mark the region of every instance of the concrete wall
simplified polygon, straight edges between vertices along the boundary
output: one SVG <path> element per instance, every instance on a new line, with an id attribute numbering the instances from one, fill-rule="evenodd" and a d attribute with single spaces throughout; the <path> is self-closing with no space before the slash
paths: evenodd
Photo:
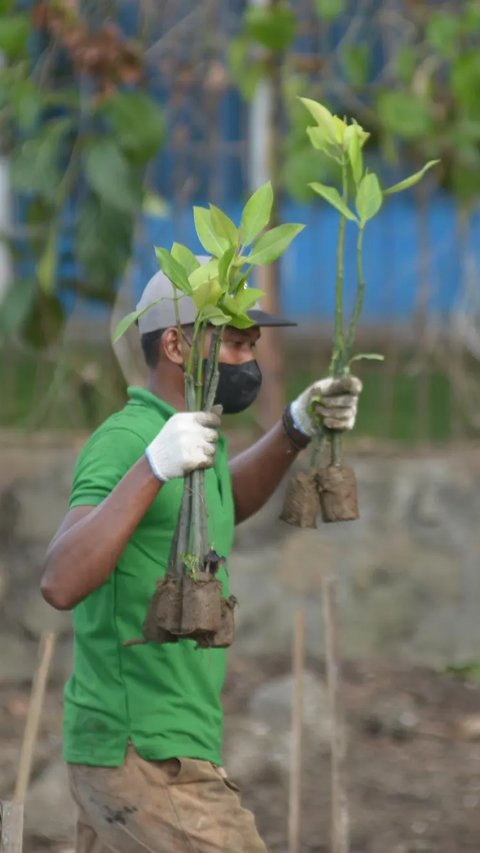
<path id="1" fill-rule="evenodd" d="M 320 584 L 322 571 L 330 567 L 336 571 L 342 618 L 342 646 L 347 657 L 385 656 L 437 665 L 480 658 L 480 569 L 480 452 L 463 448 L 411 454 L 399 450 L 352 454 L 359 482 L 361 519 L 354 523 L 321 526 L 315 531 L 297 530 L 277 520 L 282 498 L 281 490 L 258 516 L 238 528 L 236 549 L 230 561 L 231 586 L 239 600 L 236 648 L 241 654 L 283 652 L 289 649 L 294 607 L 302 603 L 306 608 L 308 650 L 318 655 L 322 647 Z M 71 647 L 69 614 L 57 614 L 42 602 L 38 590 L 40 567 L 47 542 L 65 513 L 73 462 L 84 437 L 18 436 L 3 433 L 0 440 L 0 681 L 28 679 L 35 663 L 36 642 L 42 628 L 54 625 L 63 633 L 54 676 L 60 680 L 69 672 Z"/>

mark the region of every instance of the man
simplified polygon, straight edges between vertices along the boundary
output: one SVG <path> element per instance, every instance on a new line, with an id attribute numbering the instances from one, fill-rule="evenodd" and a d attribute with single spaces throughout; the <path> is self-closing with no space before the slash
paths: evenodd
<path id="1" fill-rule="evenodd" d="M 129 403 L 96 430 L 81 452 L 74 473 L 70 509 L 48 548 L 42 582 L 43 597 L 57 609 L 73 609 L 75 637 L 74 672 L 65 689 L 64 750 L 78 812 L 76 853 L 153 851 L 157 853 L 256 853 L 266 849 L 257 832 L 252 814 L 241 807 L 238 790 L 223 771 L 221 754 L 222 724 L 221 692 L 224 680 L 226 652 L 222 649 L 197 649 L 190 639 L 171 644 L 123 645 L 139 635 L 155 583 L 165 572 L 182 493 L 182 476 L 195 469 L 205 467 L 210 543 L 222 557 L 229 557 L 235 525 L 248 518 L 266 502 L 314 431 L 308 408 L 312 393 L 323 398 L 318 410 L 328 428 L 352 429 L 361 383 L 355 378 L 340 382 L 324 379 L 307 389 L 285 411 L 283 419 L 252 447 L 228 463 L 218 414 L 185 412 L 183 370 L 185 341 L 180 338 L 173 311 L 169 281 L 159 272 L 148 282 L 138 307 L 152 306 L 137 321 L 148 371 L 147 388 L 129 388 Z M 220 380 L 217 400 L 226 412 L 238 412 L 252 403 L 262 382 L 254 351 L 262 326 L 291 325 L 286 321 L 255 309 L 249 313 L 255 325 L 245 331 L 226 327 L 220 353 Z M 184 339 L 188 340 L 195 314 L 193 303 L 184 297 L 178 302 Z M 228 574 L 223 566 L 217 575 L 228 595 Z"/>

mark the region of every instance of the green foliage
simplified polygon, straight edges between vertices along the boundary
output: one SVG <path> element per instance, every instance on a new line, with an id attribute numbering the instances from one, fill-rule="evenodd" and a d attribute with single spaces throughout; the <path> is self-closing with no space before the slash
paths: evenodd
<path id="1" fill-rule="evenodd" d="M 439 159 L 430 161 L 419 171 L 398 183 L 383 191 L 385 195 L 389 195 L 403 191 L 415 185 L 422 179 L 426 172 L 439 163 Z"/>
<path id="2" fill-rule="evenodd" d="M 310 184 L 315 193 L 323 198 L 343 216 L 351 221 L 357 222 L 357 220 L 355 216 L 343 200 L 336 188 L 327 186 L 318 182 L 314 182 Z"/>
<path id="3" fill-rule="evenodd" d="M 260 237 L 255 243 L 252 251 L 248 257 L 248 263 L 262 265 L 271 263 L 279 258 L 286 250 L 294 238 L 303 230 L 304 226 L 300 224 L 282 224 L 272 229 Z"/>
<path id="4" fill-rule="evenodd" d="M 271 9 L 258 6 L 251 6 L 247 8 L 244 19 L 246 36 L 264 47 L 275 52 L 284 51 L 289 47 L 295 38 L 297 27 L 295 14 L 286 3 L 280 2 Z"/>
<path id="5" fill-rule="evenodd" d="M 406 140 L 414 140 L 428 135 L 433 127 L 431 108 L 427 99 L 410 91 L 384 91 L 378 98 L 377 107 L 380 120 L 387 130 Z"/>
<path id="6" fill-rule="evenodd" d="M 370 70 L 370 56 L 369 47 L 365 44 L 347 44 L 343 49 L 340 56 L 342 68 L 347 82 L 356 87 L 364 86 L 367 82 Z"/>
<path id="7" fill-rule="evenodd" d="M 270 182 L 267 182 L 253 193 L 251 197 L 247 202 L 243 210 L 240 225 L 241 240 L 244 245 L 249 245 L 268 224 L 271 217 L 273 202 L 273 190 Z"/>
<path id="8" fill-rule="evenodd" d="M 334 20 L 346 11 L 347 7 L 347 0 L 314 0 L 315 8 L 319 17 L 323 20 L 328 22 Z"/>
<path id="9" fill-rule="evenodd" d="M 372 173 L 366 173 L 360 181 L 356 197 L 356 205 L 357 211 L 360 221 L 361 227 L 365 226 L 366 222 L 373 218 L 377 214 L 381 207 L 383 202 L 383 196 L 377 176 Z"/>
<path id="10" fill-rule="evenodd" d="M 112 304 L 116 285 L 130 257 L 136 216 L 142 213 L 144 204 L 143 169 L 159 148 L 164 135 L 163 115 L 154 100 L 134 88 L 121 91 L 113 84 L 100 92 L 102 83 L 91 73 L 88 92 L 83 85 L 81 98 L 75 63 L 60 76 L 55 64 L 59 50 L 52 50 L 53 41 L 64 48 L 58 26 L 60 7 L 55 10 L 57 29 L 48 41 L 48 28 L 41 24 L 46 53 L 35 57 L 35 66 L 28 50 L 29 39 L 35 38 L 38 45 L 36 18 L 30 11 L 13 12 L 14 3 L 0 0 L 0 49 L 6 60 L 0 71 L 0 103 L 4 151 L 10 158 L 13 191 L 24 195 L 27 203 L 27 242 L 21 249 L 33 271 L 28 283 L 14 283 L 2 307 L 2 331 L 20 332 L 37 346 L 50 343 L 61 330 L 63 314 L 56 294 L 65 284 L 79 294 Z M 65 212 L 72 199 L 75 204 L 75 216 L 69 234 L 77 268 L 74 278 L 64 283 L 58 279 L 58 247 L 63 234 Z M 95 33 L 89 34 L 89 21 L 72 8 L 64 21 L 69 33 L 78 33 L 87 54 Z M 42 335 L 32 319 L 34 310 L 39 312 L 38 325 L 46 330 Z M 40 17 L 52 13 L 52 4 L 46 3 Z"/>

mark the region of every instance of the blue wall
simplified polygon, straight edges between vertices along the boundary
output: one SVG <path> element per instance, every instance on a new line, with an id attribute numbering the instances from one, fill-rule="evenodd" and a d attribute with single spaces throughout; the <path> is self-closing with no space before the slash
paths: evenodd
<path id="1" fill-rule="evenodd" d="M 414 313 L 419 286 L 424 277 L 421 270 L 419 236 L 419 212 L 412 199 L 406 196 L 389 199 L 380 215 L 366 227 L 364 266 L 366 284 L 364 322 L 379 323 L 392 320 L 408 322 Z M 288 203 L 282 211 L 284 221 L 305 223 L 307 227 L 296 239 L 281 262 L 281 298 L 283 310 L 300 319 L 322 320 L 333 316 L 337 229 L 338 225 L 337 215 L 325 205 L 304 206 Z M 428 263 L 426 277 L 430 291 L 428 306 L 429 313 L 444 318 L 451 312 L 459 295 L 461 286 L 461 255 L 456 236 L 456 213 L 452 198 L 438 193 L 429 208 L 427 228 L 428 240 Z M 139 295 L 148 278 L 157 268 L 153 245 L 170 246 L 174 240 L 185 242 L 195 251 L 202 251 L 195 234 L 191 212 L 187 210 L 183 215 L 147 221 L 143 243 L 136 249 L 135 293 Z M 355 251 L 356 227 L 349 225 L 347 235 L 348 255 L 346 273 L 347 300 L 352 298 L 355 286 Z M 472 225 L 469 242 L 480 264 L 480 217 Z M 234 220 L 239 221 L 240 205 L 230 205 L 227 209 Z"/>

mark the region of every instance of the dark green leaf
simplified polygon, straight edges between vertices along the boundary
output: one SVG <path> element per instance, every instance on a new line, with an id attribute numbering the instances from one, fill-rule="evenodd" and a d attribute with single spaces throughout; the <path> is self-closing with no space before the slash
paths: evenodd
<path id="1" fill-rule="evenodd" d="M 26 14 L 18 14 L 14 15 L 0 16 L 0 51 L 4 53 L 8 58 L 13 59 L 25 53 L 29 36 L 31 32 L 31 26 L 29 18 Z"/>
<path id="2" fill-rule="evenodd" d="M 121 211 L 128 213 L 134 213 L 141 207 L 142 199 L 142 192 L 140 180 L 136 171 L 130 164 L 114 140 L 110 138 L 102 138 L 94 141 L 87 146 L 85 158 L 85 172 L 88 182 L 93 190 L 109 205 Z"/>
<path id="3" fill-rule="evenodd" d="M 116 281 L 122 274 L 131 255 L 132 248 L 134 220 L 132 216 L 121 212 L 111 207 L 94 194 L 89 194 L 77 210 L 77 224 L 75 236 L 75 254 L 85 279 L 83 289 L 86 293 L 91 286 L 95 289 L 100 288 L 114 302 Z"/>
<path id="4" fill-rule="evenodd" d="M 30 310 L 36 291 L 36 282 L 33 278 L 13 282 L 0 303 L 0 334 L 8 335 L 16 332 L 22 325 Z"/>
<path id="5" fill-rule="evenodd" d="M 247 8 L 244 18 L 246 32 L 248 36 L 272 51 L 279 52 L 286 50 L 295 39 L 297 27 L 296 18 L 293 12 L 286 3 L 275 3 L 275 8 L 270 9 L 258 6 L 251 6 Z"/>
<path id="6" fill-rule="evenodd" d="M 37 290 L 27 318 L 22 328 L 23 338 L 32 346 L 38 349 L 44 348 L 56 342 L 61 334 L 64 323 L 64 310 L 57 296 L 53 294 L 45 294 L 42 290 Z"/>
<path id="7" fill-rule="evenodd" d="M 432 14 L 427 22 L 426 33 L 427 40 L 431 47 L 444 58 L 451 58 L 455 56 L 457 52 L 462 29 L 462 18 L 460 15 L 441 11 L 437 11 Z"/>
<path id="8" fill-rule="evenodd" d="M 243 245 L 248 246 L 268 224 L 270 220 L 274 198 L 271 182 L 267 182 L 255 191 L 247 201 L 242 213 L 240 228 L 241 238 Z"/>
<path id="9" fill-rule="evenodd" d="M 186 270 L 166 249 L 159 247 L 155 247 L 155 252 L 160 268 L 171 282 L 177 288 L 186 294 L 191 294 L 192 290 Z"/>
<path id="10" fill-rule="evenodd" d="M 318 182 L 312 182 L 309 186 L 319 195 L 323 198 L 349 220 L 357 222 L 357 218 L 348 207 L 340 195 L 336 188 L 324 185 Z"/>
<path id="11" fill-rule="evenodd" d="M 163 142 L 165 134 L 165 127 L 162 112 L 154 99 L 139 91 L 117 92 L 107 99 L 102 101 L 98 111 L 106 117 L 118 145 L 137 163 L 144 164 L 158 152 Z"/>
<path id="12" fill-rule="evenodd" d="M 39 133 L 27 140 L 17 148 L 12 158 L 11 175 L 13 185 L 18 191 L 33 194 L 37 193 L 51 200 L 57 189 L 63 173 L 64 145 L 66 135 L 72 127 L 72 120 L 66 118 L 54 120 L 45 124 Z"/>
<path id="13" fill-rule="evenodd" d="M 51 228 L 46 242 L 44 250 L 37 266 L 37 276 L 40 286 L 45 293 L 52 293 L 55 289 L 57 274 L 57 264 L 58 260 L 57 249 L 58 227 L 55 223 Z"/>
<path id="14" fill-rule="evenodd" d="M 341 62 L 347 81 L 355 87 L 364 86 L 367 82 L 369 74 L 370 53 L 368 44 L 348 44 L 344 46 L 341 55 Z"/>
<path id="15" fill-rule="evenodd" d="M 402 91 L 390 91 L 381 93 L 378 99 L 378 112 L 380 120 L 387 130 L 407 140 L 413 140 L 429 134 L 433 127 L 433 122 L 429 104 L 420 96 L 412 92 Z"/>
<path id="16" fill-rule="evenodd" d="M 251 55 L 250 40 L 241 35 L 231 41 L 228 54 L 230 71 L 233 81 L 239 89 L 242 95 L 246 100 L 250 100 L 253 96 L 261 79 L 265 76 L 266 70 L 265 63 L 256 59 Z"/>
<path id="17" fill-rule="evenodd" d="M 212 220 L 212 216 L 210 210 L 200 207 L 193 207 L 195 227 L 200 242 L 207 252 L 217 257 L 221 257 L 225 251 L 229 248 L 229 242 L 223 235 L 223 229 L 219 233 L 215 224 Z"/>
<path id="18" fill-rule="evenodd" d="M 294 238 L 302 231 L 305 226 L 301 224 L 283 224 L 272 229 L 261 236 L 254 245 L 252 252 L 248 258 L 248 263 L 262 265 L 271 263 L 281 256 L 286 250 Z"/>

